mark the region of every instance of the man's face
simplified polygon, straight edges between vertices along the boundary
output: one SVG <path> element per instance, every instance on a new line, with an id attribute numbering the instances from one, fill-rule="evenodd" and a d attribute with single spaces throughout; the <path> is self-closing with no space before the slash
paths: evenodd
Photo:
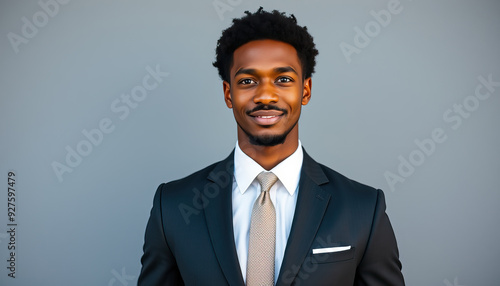
<path id="1" fill-rule="evenodd" d="M 286 43 L 273 40 L 255 40 L 247 43 L 236 49 L 233 55 L 233 63 L 230 70 L 230 83 L 223 81 L 224 95 L 227 106 L 232 109 L 238 126 L 238 137 L 240 141 L 242 136 L 252 144 L 256 145 L 271 146 L 284 143 L 291 131 L 298 139 L 298 122 L 302 106 L 309 102 L 311 94 L 311 78 L 303 80 L 303 73 L 300 60 L 294 47 Z"/>

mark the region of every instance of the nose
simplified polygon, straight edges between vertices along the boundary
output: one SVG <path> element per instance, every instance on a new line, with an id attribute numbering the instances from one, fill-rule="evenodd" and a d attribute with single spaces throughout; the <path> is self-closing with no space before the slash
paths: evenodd
<path id="1" fill-rule="evenodd" d="M 265 105 L 278 102 L 279 98 L 277 94 L 277 91 L 272 81 L 262 81 L 259 86 L 256 90 L 256 94 L 254 96 L 254 103 L 259 104 L 263 104 Z"/>

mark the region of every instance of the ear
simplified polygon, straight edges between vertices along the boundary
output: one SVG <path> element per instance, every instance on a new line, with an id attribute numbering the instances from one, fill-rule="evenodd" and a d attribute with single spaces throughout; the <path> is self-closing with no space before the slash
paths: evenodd
<path id="1" fill-rule="evenodd" d="M 310 76 L 309 78 L 305 79 L 303 83 L 303 90 L 302 101 L 302 105 L 307 105 L 310 100 L 311 96 L 312 80 Z"/>
<path id="2" fill-rule="evenodd" d="M 228 108 L 232 108 L 232 102 L 230 90 L 230 83 L 226 81 L 223 81 L 223 85 L 224 99 L 226 104 Z"/>

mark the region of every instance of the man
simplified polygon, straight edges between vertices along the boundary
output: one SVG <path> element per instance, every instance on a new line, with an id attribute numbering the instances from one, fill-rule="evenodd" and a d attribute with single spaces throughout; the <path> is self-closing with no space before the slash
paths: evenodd
<path id="1" fill-rule="evenodd" d="M 276 11 L 268 12 L 261 10 L 234 20 L 232 26 L 225 30 L 218 42 L 214 64 L 223 80 L 224 98 L 227 106 L 232 109 L 237 123 L 237 141 L 235 149 L 227 158 L 183 179 L 160 185 L 156 193 L 146 232 L 139 285 L 340 285 L 404 285 L 395 237 L 385 210 L 385 201 L 382 191 L 357 183 L 314 161 L 302 148 L 298 134 L 298 122 L 302 106 L 309 102 L 311 95 L 311 77 L 318 52 L 306 28 L 297 25 L 295 18 Z"/>

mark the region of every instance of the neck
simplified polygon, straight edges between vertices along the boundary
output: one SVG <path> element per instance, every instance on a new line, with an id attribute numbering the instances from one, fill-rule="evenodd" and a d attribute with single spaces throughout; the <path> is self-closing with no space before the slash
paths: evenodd
<path id="1" fill-rule="evenodd" d="M 270 170 L 294 153 L 297 149 L 298 145 L 298 129 L 294 128 L 288 135 L 283 144 L 279 144 L 274 146 L 262 146 L 254 145 L 250 143 L 248 138 L 244 132 L 238 129 L 238 144 L 241 150 L 247 155 L 255 161 L 266 170 Z"/>

